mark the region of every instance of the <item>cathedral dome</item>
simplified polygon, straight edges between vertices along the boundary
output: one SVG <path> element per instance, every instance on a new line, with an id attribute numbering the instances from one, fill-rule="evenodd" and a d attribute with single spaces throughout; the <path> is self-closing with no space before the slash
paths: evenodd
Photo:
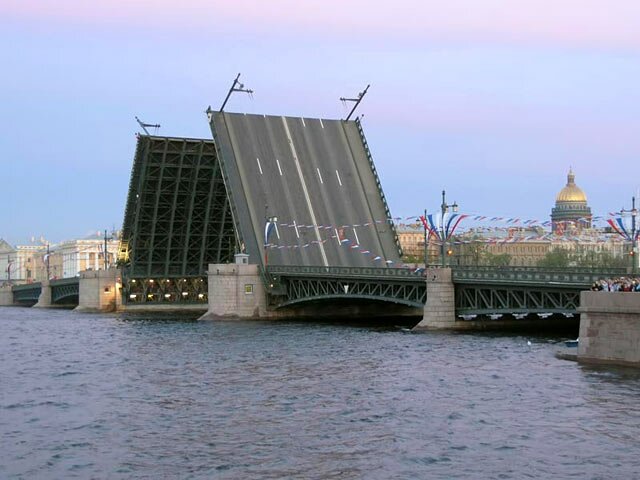
<path id="1" fill-rule="evenodd" d="M 558 194 L 556 198 L 556 203 L 581 203 L 586 204 L 587 200 L 586 194 L 575 184 L 575 175 L 570 168 L 567 178 L 567 184 Z"/>

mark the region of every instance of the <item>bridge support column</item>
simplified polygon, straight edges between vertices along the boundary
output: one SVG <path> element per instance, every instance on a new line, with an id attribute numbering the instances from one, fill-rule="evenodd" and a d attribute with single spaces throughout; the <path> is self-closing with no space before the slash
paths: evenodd
<path id="1" fill-rule="evenodd" d="M 427 297 L 422 320 L 412 330 L 430 330 L 451 329 L 455 328 L 455 298 L 454 285 L 452 281 L 451 268 L 428 268 L 426 274 L 427 290 Z"/>
<path id="2" fill-rule="evenodd" d="M 248 255 L 236 255 L 236 264 L 210 264 L 208 274 L 208 311 L 201 319 L 231 318 L 259 318 L 268 316 L 266 309 L 266 295 L 262 279 L 257 265 L 248 264 Z"/>
<path id="3" fill-rule="evenodd" d="M 13 294 L 12 287 L 11 285 L 8 285 L 0 287 L 0 306 L 9 306 L 14 304 L 13 299 Z"/>
<path id="4" fill-rule="evenodd" d="M 122 306 L 122 287 L 119 268 L 111 268 L 107 270 L 89 270 L 80 272 L 79 289 L 79 296 L 78 305 L 74 310 L 93 312 L 106 312 L 119 310 Z"/>
<path id="5" fill-rule="evenodd" d="M 49 280 L 43 280 L 41 283 L 41 292 L 37 302 L 34 306 L 34 308 L 48 308 L 52 306 L 52 291 L 51 286 Z"/>

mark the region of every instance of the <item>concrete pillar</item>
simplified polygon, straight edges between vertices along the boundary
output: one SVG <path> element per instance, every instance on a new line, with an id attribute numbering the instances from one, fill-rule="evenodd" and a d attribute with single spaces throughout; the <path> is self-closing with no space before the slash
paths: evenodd
<path id="1" fill-rule="evenodd" d="M 79 303 L 75 310 L 93 312 L 104 312 L 120 310 L 122 307 L 122 287 L 119 268 L 111 268 L 107 270 L 88 270 L 80 272 L 79 291 Z"/>
<path id="2" fill-rule="evenodd" d="M 52 292 L 49 280 L 43 280 L 41 283 L 41 292 L 38 301 L 34 306 L 34 308 L 48 308 L 52 306 Z"/>
<path id="3" fill-rule="evenodd" d="M 0 306 L 8 306 L 13 305 L 13 294 L 12 287 L 11 285 L 8 285 L 0 287 Z"/>
<path id="4" fill-rule="evenodd" d="M 266 295 L 262 279 L 259 274 L 258 266 L 242 263 L 243 259 L 236 258 L 239 263 L 231 264 L 210 264 L 208 274 L 208 312 L 200 318 L 202 319 L 231 318 L 260 318 L 268 316 L 266 308 Z"/>
<path id="5" fill-rule="evenodd" d="M 599 292 L 582 291 L 580 301 L 580 328 L 577 361 L 587 363 L 628 365 L 640 367 L 640 294 L 635 292 Z"/>
<path id="6" fill-rule="evenodd" d="M 427 297 L 422 320 L 412 330 L 430 330 L 455 329 L 455 298 L 454 285 L 452 281 L 451 268 L 428 268 L 426 274 L 427 290 Z"/>

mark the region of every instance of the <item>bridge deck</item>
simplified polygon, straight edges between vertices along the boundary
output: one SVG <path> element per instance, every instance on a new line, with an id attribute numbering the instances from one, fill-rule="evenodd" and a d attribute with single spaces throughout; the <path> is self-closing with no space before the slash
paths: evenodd
<path id="1" fill-rule="evenodd" d="M 364 139 L 358 123 L 333 120 L 212 112 L 211 125 L 228 192 L 231 198 L 235 224 L 251 263 L 280 265 L 357 266 L 387 266 L 386 261 L 399 262 L 399 250 L 393 225 L 387 222 L 388 210 Z M 277 217 L 277 231 L 272 231 L 268 238 L 269 248 L 264 247 L 265 226 L 268 217 Z"/>

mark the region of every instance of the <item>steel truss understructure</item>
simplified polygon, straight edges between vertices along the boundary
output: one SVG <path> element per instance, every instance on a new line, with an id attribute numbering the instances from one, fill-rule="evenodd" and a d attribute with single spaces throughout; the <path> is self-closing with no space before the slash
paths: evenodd
<path id="1" fill-rule="evenodd" d="M 64 279 L 54 280 L 50 281 L 51 293 L 51 302 L 55 304 L 62 304 L 77 305 L 79 302 L 79 285 L 80 279 L 76 277 Z"/>
<path id="2" fill-rule="evenodd" d="M 413 274 L 406 269 L 343 267 L 323 267 L 269 266 L 265 277 L 268 281 L 269 305 L 274 308 L 278 308 L 299 303 L 319 300 L 340 299 L 361 299 L 382 301 L 422 308 L 426 301 L 426 283 L 423 277 Z"/>
<path id="3" fill-rule="evenodd" d="M 567 314 L 576 312 L 580 302 L 580 291 L 585 289 L 574 288 L 544 287 L 528 285 L 524 286 L 507 286 L 456 284 L 455 293 L 456 314 L 461 315 L 525 314 L 546 313 L 560 313 Z"/>
<path id="4" fill-rule="evenodd" d="M 14 285 L 12 288 L 13 295 L 13 299 L 14 303 L 23 304 L 25 305 L 38 303 L 37 302 L 41 293 L 42 287 L 40 282 L 36 282 L 36 283 L 20 285 Z"/>
<path id="5" fill-rule="evenodd" d="M 127 279 L 124 288 L 127 293 L 127 303 L 131 305 L 136 304 L 148 303 L 167 304 L 202 304 L 206 306 L 208 302 L 207 286 L 206 277 L 186 277 L 182 278 L 158 278 L 136 279 Z"/>
<path id="6" fill-rule="evenodd" d="M 123 266 L 123 294 L 125 303 L 149 303 L 186 302 L 201 303 L 206 296 L 206 270 L 209 263 L 232 263 L 236 247 L 236 237 L 227 194 L 213 141 L 209 140 L 139 135 L 138 142 L 132 170 L 118 260 Z M 169 285 L 167 289 L 156 291 L 157 285 L 164 283 Z M 154 288 L 140 287 L 155 282 Z"/>

